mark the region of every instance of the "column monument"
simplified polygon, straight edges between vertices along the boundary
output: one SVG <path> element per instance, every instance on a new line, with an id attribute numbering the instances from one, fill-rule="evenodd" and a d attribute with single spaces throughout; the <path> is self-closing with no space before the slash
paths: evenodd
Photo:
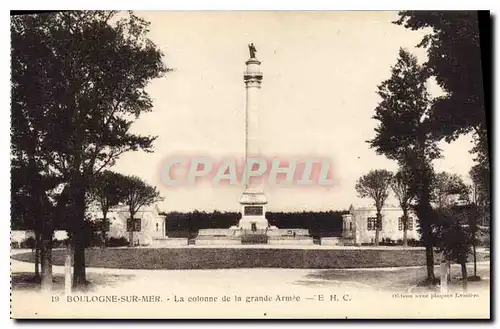
<path id="1" fill-rule="evenodd" d="M 257 51 L 252 42 L 249 46 L 250 57 L 246 62 L 246 69 L 244 73 L 244 81 L 246 89 L 245 124 L 245 167 L 247 167 L 249 157 L 261 157 L 261 145 L 262 141 L 259 135 L 258 128 L 262 110 L 259 104 L 260 91 L 263 75 L 260 69 L 261 62 L 257 59 L 255 54 Z M 262 180 L 255 177 L 248 178 L 244 178 L 245 185 L 245 189 L 240 199 L 240 203 L 242 207 L 242 216 L 238 226 L 246 232 L 250 234 L 255 233 L 266 233 L 268 226 L 268 222 L 265 216 L 265 208 L 267 201 L 264 191 L 264 185 Z"/>
<path id="2" fill-rule="evenodd" d="M 279 229 L 275 226 L 270 226 L 265 216 L 266 212 L 267 200 L 264 190 L 264 182 L 262 177 L 244 177 L 244 190 L 239 202 L 242 210 L 242 217 L 237 225 L 233 225 L 228 230 L 212 229 L 200 229 L 195 243 L 200 245 L 229 244 L 258 244 L 262 243 L 277 244 L 313 244 L 313 240 L 309 235 L 308 229 L 299 229 L 295 228 L 285 229 Z M 244 72 L 244 81 L 246 89 L 245 120 L 245 174 L 252 158 L 262 158 L 261 148 L 263 144 L 262 135 L 259 131 L 259 124 L 262 117 L 262 109 L 259 105 L 259 95 L 263 78 L 260 68 L 261 63 L 256 57 L 256 49 L 253 43 L 248 45 L 250 57 L 246 62 L 246 68 Z"/>

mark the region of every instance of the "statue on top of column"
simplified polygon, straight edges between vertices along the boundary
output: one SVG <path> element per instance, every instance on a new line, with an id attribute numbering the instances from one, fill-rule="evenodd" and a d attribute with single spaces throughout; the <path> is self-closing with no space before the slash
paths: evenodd
<path id="1" fill-rule="evenodd" d="M 252 43 L 248 45 L 250 54 L 250 58 L 253 59 L 255 59 L 255 54 L 257 51 L 253 43 Z"/>

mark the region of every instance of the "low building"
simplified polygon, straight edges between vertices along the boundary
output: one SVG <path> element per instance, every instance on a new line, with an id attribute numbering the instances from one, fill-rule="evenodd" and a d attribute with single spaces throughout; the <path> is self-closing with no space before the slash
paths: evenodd
<path id="1" fill-rule="evenodd" d="M 165 216 L 161 215 L 157 205 L 146 206 L 141 208 L 134 218 L 133 223 L 129 221 L 130 215 L 127 206 L 118 206 L 111 209 L 107 214 L 109 221 L 109 226 L 107 229 L 107 238 L 124 238 L 129 240 L 130 236 L 130 230 L 133 229 L 133 239 L 135 245 L 150 245 L 154 243 L 154 240 L 160 240 L 166 238 L 166 227 Z M 88 212 L 92 220 L 98 221 L 103 218 L 102 212 L 97 206 L 91 206 Z"/>
<path id="2" fill-rule="evenodd" d="M 371 244 L 375 241 L 376 223 L 377 219 L 376 214 L 377 212 L 375 207 L 368 207 L 356 206 L 350 205 L 349 214 L 343 215 L 343 238 L 345 244 Z M 403 223 L 402 219 L 403 213 L 402 209 L 399 207 L 388 206 L 383 208 L 381 212 L 382 216 L 381 226 L 379 229 L 379 242 L 389 239 L 396 242 L 403 239 Z M 417 229 L 417 220 L 414 214 L 410 211 L 408 223 L 407 238 L 411 239 L 420 240 L 420 235 Z"/>
<path id="3" fill-rule="evenodd" d="M 130 229 L 133 230 L 133 245 L 149 245 L 161 243 L 167 239 L 166 228 L 166 216 L 160 215 L 160 211 L 156 205 L 150 205 L 152 206 L 142 207 L 138 213 L 134 217 L 133 225 L 129 220 L 130 214 L 126 206 L 118 206 L 109 210 L 107 217 L 109 220 L 109 224 L 107 227 L 107 238 L 123 238 L 129 241 L 130 237 Z M 20 244 L 30 238 L 34 239 L 35 235 L 33 231 L 29 230 L 11 230 L 11 243 Z M 87 214 L 90 220 L 97 222 L 103 218 L 102 211 L 96 205 L 90 205 Z M 64 230 L 54 231 L 54 240 L 65 240 L 67 237 L 67 232 Z"/>

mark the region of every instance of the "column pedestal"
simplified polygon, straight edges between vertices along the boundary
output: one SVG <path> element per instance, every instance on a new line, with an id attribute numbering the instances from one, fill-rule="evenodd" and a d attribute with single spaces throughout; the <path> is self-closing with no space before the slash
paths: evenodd
<path id="1" fill-rule="evenodd" d="M 239 222 L 239 227 L 246 231 L 256 232 L 268 229 L 268 222 L 265 216 L 267 201 L 265 196 L 263 192 L 248 190 L 246 190 L 242 195 L 240 199 L 240 203 L 242 206 L 242 217 Z"/>

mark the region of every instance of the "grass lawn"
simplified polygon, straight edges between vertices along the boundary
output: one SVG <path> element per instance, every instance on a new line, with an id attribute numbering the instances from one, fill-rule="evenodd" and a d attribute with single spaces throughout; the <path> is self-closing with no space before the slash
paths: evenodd
<path id="1" fill-rule="evenodd" d="M 88 267 L 120 268 L 129 269 L 212 269 L 235 268 L 309 268 L 313 269 L 391 267 L 425 265 L 425 252 L 421 250 L 404 249 L 398 250 L 356 250 L 352 249 L 342 250 L 273 249 L 207 248 L 174 248 L 156 249 L 136 248 L 104 249 L 97 248 L 86 250 L 86 263 Z M 64 265 L 64 250 L 53 250 L 53 265 Z M 34 262 L 34 254 L 29 252 L 11 256 L 15 259 L 28 262 Z M 482 254 L 478 253 L 478 261 L 483 260 Z"/>

